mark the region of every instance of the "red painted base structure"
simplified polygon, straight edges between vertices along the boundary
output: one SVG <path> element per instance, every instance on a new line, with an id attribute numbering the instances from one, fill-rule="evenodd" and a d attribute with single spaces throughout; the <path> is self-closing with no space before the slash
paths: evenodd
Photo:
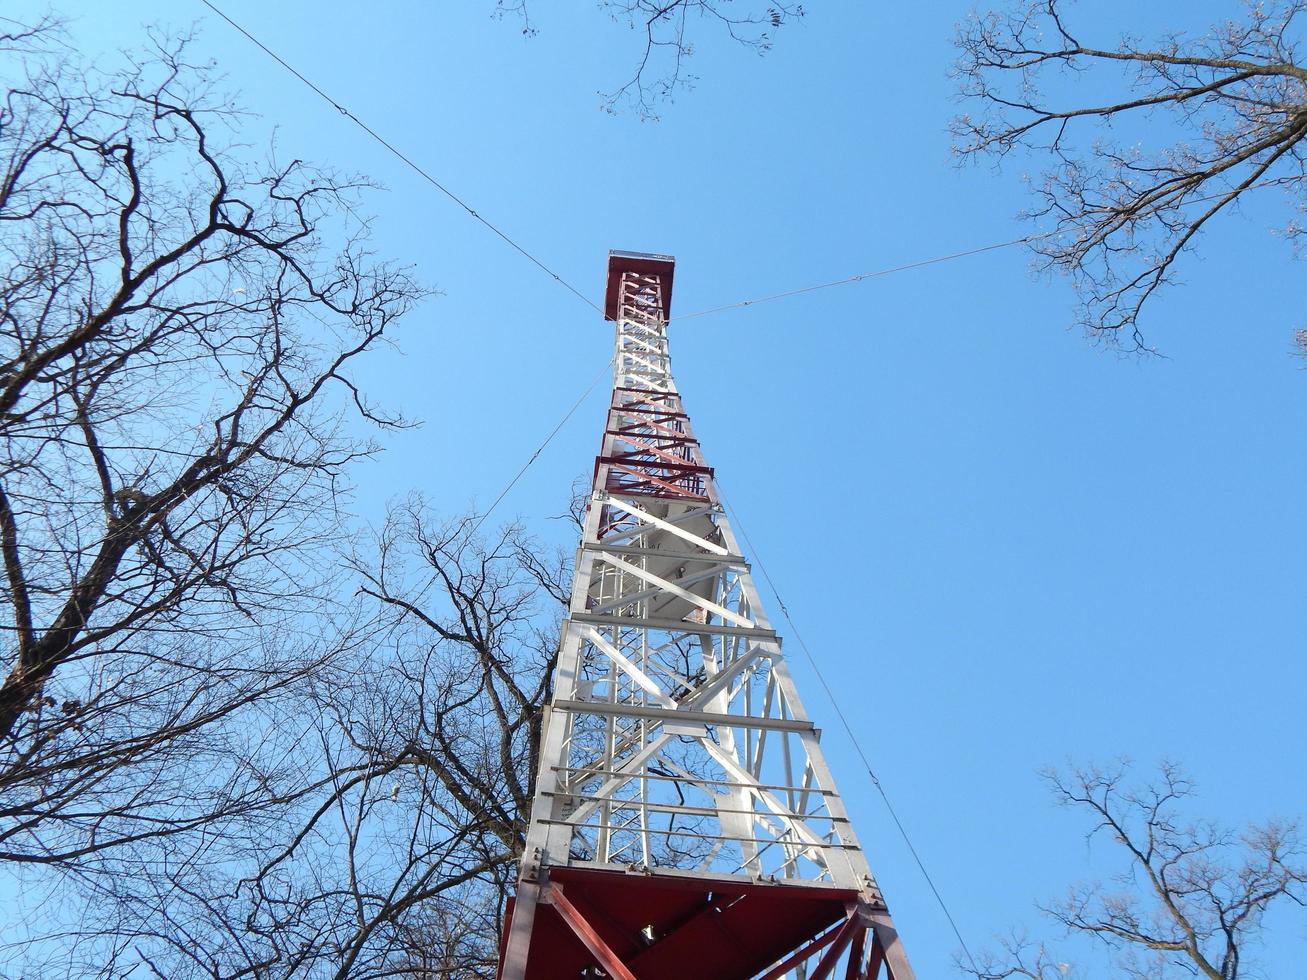
<path id="1" fill-rule="evenodd" d="M 844 949 L 850 949 L 848 977 L 877 976 L 881 962 L 872 922 L 860 909 L 856 891 L 822 886 L 721 881 L 573 868 L 553 868 L 539 891 L 525 980 L 616 976 L 620 980 L 739 980 L 781 976 L 797 962 L 821 958 L 810 980 L 828 976 Z M 510 902 L 505 937 L 514 913 Z"/>

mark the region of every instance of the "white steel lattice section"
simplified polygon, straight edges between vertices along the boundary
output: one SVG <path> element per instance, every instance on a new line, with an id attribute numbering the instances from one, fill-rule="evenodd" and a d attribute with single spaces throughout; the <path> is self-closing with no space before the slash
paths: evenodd
<path id="1" fill-rule="evenodd" d="M 627 271 L 619 282 L 614 390 L 577 563 L 570 614 L 564 625 L 554 696 L 545 723 L 527 859 L 530 864 L 631 869 L 695 875 L 824 883 L 858 890 L 866 900 L 879 903 L 879 895 L 765 612 L 672 378 L 660 276 Z"/>

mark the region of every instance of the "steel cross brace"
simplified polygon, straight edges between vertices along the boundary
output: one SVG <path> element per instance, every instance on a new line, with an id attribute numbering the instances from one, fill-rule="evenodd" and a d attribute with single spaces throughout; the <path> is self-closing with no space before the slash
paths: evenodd
<path id="1" fill-rule="evenodd" d="M 584 914 L 567 898 L 560 883 L 548 882 L 542 888 L 539 901 L 544 904 L 551 905 L 572 931 L 581 941 L 609 975 L 620 980 L 638 980 L 592 927 Z"/>

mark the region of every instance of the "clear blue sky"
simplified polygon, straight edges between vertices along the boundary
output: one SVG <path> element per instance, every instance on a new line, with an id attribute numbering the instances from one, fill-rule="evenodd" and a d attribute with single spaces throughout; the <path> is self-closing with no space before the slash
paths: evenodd
<path id="1" fill-rule="evenodd" d="M 1306 325 L 1303 269 L 1271 231 L 1290 217 L 1279 192 L 1265 191 L 1238 216 L 1223 217 L 1179 269 L 1185 285 L 1161 296 L 1143 327 L 1169 359 L 1124 359 L 1093 347 L 1073 328 L 1069 287 L 1029 275 L 1029 257 L 1014 249 L 673 326 L 673 363 L 708 456 L 809 643 L 838 689 L 897 808 L 973 947 L 1014 922 L 1042 928 L 1032 904 L 1097 871 L 1110 848 L 1082 844 L 1083 821 L 1052 806 L 1034 771 L 1048 764 L 1132 756 L 1147 766 L 1165 755 L 1187 763 L 1202 786 L 1201 811 L 1230 821 L 1307 811 L 1303 722 L 1307 361 L 1290 356 L 1292 328 Z M 634 64 L 636 39 L 584 2 L 537 6 L 538 38 L 491 19 L 492 0 L 454 4 L 222 0 L 229 13 L 597 300 L 609 247 L 673 253 L 678 261 L 675 306 L 681 313 L 1023 235 L 1020 170 L 955 169 L 949 155 L 951 31 L 966 5 L 816 3 L 766 58 L 703 36 L 692 63 L 701 80 L 653 125 L 599 111 L 596 91 L 613 87 Z M 198 51 L 215 59 L 256 117 L 245 135 L 257 146 L 275 125 L 280 153 L 369 173 L 389 189 L 372 199 L 378 251 L 410 263 L 441 294 L 410 317 L 399 354 L 374 362 L 371 389 L 426 423 L 360 474 L 359 513 L 376 520 L 387 498 L 419 487 L 447 512 L 491 500 L 609 357 L 610 329 L 192 0 L 81 5 L 74 33 L 89 50 L 139 44 L 144 23 L 199 24 Z M 947 977 L 955 941 L 801 657 L 794 665 L 861 834 L 922 978 Z M 555 537 L 573 479 L 591 472 L 606 396 L 602 383 L 502 507 Z M 1236 0 L 1187 4 L 1079 4 L 1076 24 L 1102 38 L 1238 14 Z M 1269 977 L 1300 973 L 1307 930 L 1301 917 L 1282 922 L 1264 956 Z"/>

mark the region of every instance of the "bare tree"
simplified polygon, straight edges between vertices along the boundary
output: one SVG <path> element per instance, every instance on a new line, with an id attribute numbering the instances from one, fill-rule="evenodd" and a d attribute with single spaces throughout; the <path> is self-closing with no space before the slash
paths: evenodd
<path id="1" fill-rule="evenodd" d="M 1116 974 L 1142 980 L 1188 977 L 1229 980 L 1249 975 L 1249 953 L 1262 935 L 1267 912 L 1280 905 L 1307 906 L 1307 857 L 1295 823 L 1271 820 L 1235 834 L 1210 821 L 1188 821 L 1180 807 L 1194 792 L 1193 783 L 1177 766 L 1163 764 L 1154 783 L 1140 788 L 1129 786 L 1127 767 L 1045 773 L 1058 803 L 1087 813 L 1094 823 L 1088 837 L 1107 836 L 1128 864 L 1111 889 L 1097 883 L 1073 888 L 1066 898 L 1041 909 L 1070 936 L 1091 937 L 1110 949 Z M 959 960 L 959 968 L 981 980 L 1021 977 L 1049 980 L 1089 976 L 1049 946 L 1018 933 L 1004 942 L 1001 953 L 982 956 L 978 967 Z"/>
<path id="2" fill-rule="evenodd" d="M 687 62 L 694 52 L 696 34 L 703 24 L 723 30 L 729 38 L 763 55 L 771 50 L 776 31 L 804 16 L 803 4 L 775 2 L 742 4 L 728 0 L 601 0 L 599 6 L 613 21 L 635 32 L 641 39 L 633 73 L 619 88 L 601 94 L 601 106 L 612 114 L 624 107 L 635 111 L 642 120 L 657 121 L 659 105 L 672 100 L 678 91 L 692 88 L 698 77 L 688 72 Z M 529 13 L 529 0 L 496 0 L 495 15 L 500 18 L 511 16 L 520 22 L 524 35 L 533 36 L 538 30 Z"/>
<path id="3" fill-rule="evenodd" d="M 1197 38 L 1175 33 L 1150 42 L 1128 34 L 1112 45 L 1082 41 L 1058 0 L 1021 0 L 1008 10 L 972 17 L 958 28 L 960 94 L 979 108 L 954 120 L 955 149 L 964 160 L 988 155 L 1002 159 L 1019 148 L 1048 161 L 1048 168 L 1031 186 L 1036 202 L 1026 217 L 1050 222 L 1030 243 L 1045 266 L 1069 274 L 1081 295 L 1084 325 L 1100 335 L 1139 349 L 1145 346 L 1139 323 L 1141 311 L 1160 287 L 1174 281 L 1176 263 L 1201 230 L 1251 190 L 1273 184 L 1284 188 L 1298 209 L 1303 209 L 1307 156 L 1307 68 L 1300 50 L 1307 21 L 1307 4 L 1299 0 L 1248 1 L 1241 18 L 1225 21 Z M 1286 221 L 1286 234 L 1301 241 L 1302 226 Z"/>
<path id="4" fill-rule="evenodd" d="M 416 496 L 395 507 L 374 543 L 357 545 L 348 559 L 357 576 L 371 639 L 315 673 L 312 697 L 302 700 L 296 738 L 279 738 L 281 759 L 304 772 L 311 787 L 220 843 L 221 863 L 148 864 L 91 882 L 86 893 L 94 897 L 72 929 L 92 966 L 81 975 L 111 977 L 145 965 L 160 976 L 226 978 L 246 976 L 493 978 L 506 904 L 525 837 L 543 706 L 547 697 L 570 576 L 569 563 L 508 525 L 480 540 L 476 516 L 440 522 Z M 21 965 L 34 974 L 34 956 Z"/>
<path id="5" fill-rule="evenodd" d="M 336 698 L 324 704 L 352 751 L 395 772 L 379 785 L 396 802 L 408 849 L 394 852 L 388 864 L 367 869 L 385 881 L 385 900 L 370 903 L 369 916 L 389 937 L 381 945 L 360 929 L 352 948 L 356 955 L 389 961 L 398 953 L 405 962 L 442 963 L 441 969 L 461 977 L 494 976 L 505 904 L 525 840 L 544 707 L 552 681 L 560 619 L 569 602 L 570 561 L 541 547 L 516 525 L 499 528 L 485 542 L 475 536 L 483 521 L 474 514 L 442 523 L 417 495 L 393 509 L 374 552 L 354 559 L 361 595 L 376 603 L 382 618 L 386 669 L 371 682 L 356 683 L 343 704 Z M 367 881 L 359 869 L 350 868 L 350 881 Z"/>
<path id="6" fill-rule="evenodd" d="M 128 868 L 168 868 L 198 876 L 233 859 L 215 843 L 259 838 L 271 816 L 316 785 L 297 758 L 297 710 L 309 685 L 358 642 L 319 554 L 339 533 L 338 501 L 351 463 L 373 451 L 357 423 L 402 424 L 371 409 L 348 373 L 422 293 L 407 274 L 370 258 L 355 200 L 365 185 L 294 161 L 249 168 L 228 151 L 239 117 L 213 89 L 210 70 L 187 62 L 185 40 L 164 39 L 116 71 L 100 71 L 75 59 L 54 21 L 0 35 L 6 86 L 0 117 L 0 587 L 7 660 L 0 688 L 0 867 L 22 878 L 25 896 L 55 887 L 41 869 L 55 869 L 95 894 L 124 894 L 124 903 L 167 905 L 166 877 L 133 883 Z"/>

